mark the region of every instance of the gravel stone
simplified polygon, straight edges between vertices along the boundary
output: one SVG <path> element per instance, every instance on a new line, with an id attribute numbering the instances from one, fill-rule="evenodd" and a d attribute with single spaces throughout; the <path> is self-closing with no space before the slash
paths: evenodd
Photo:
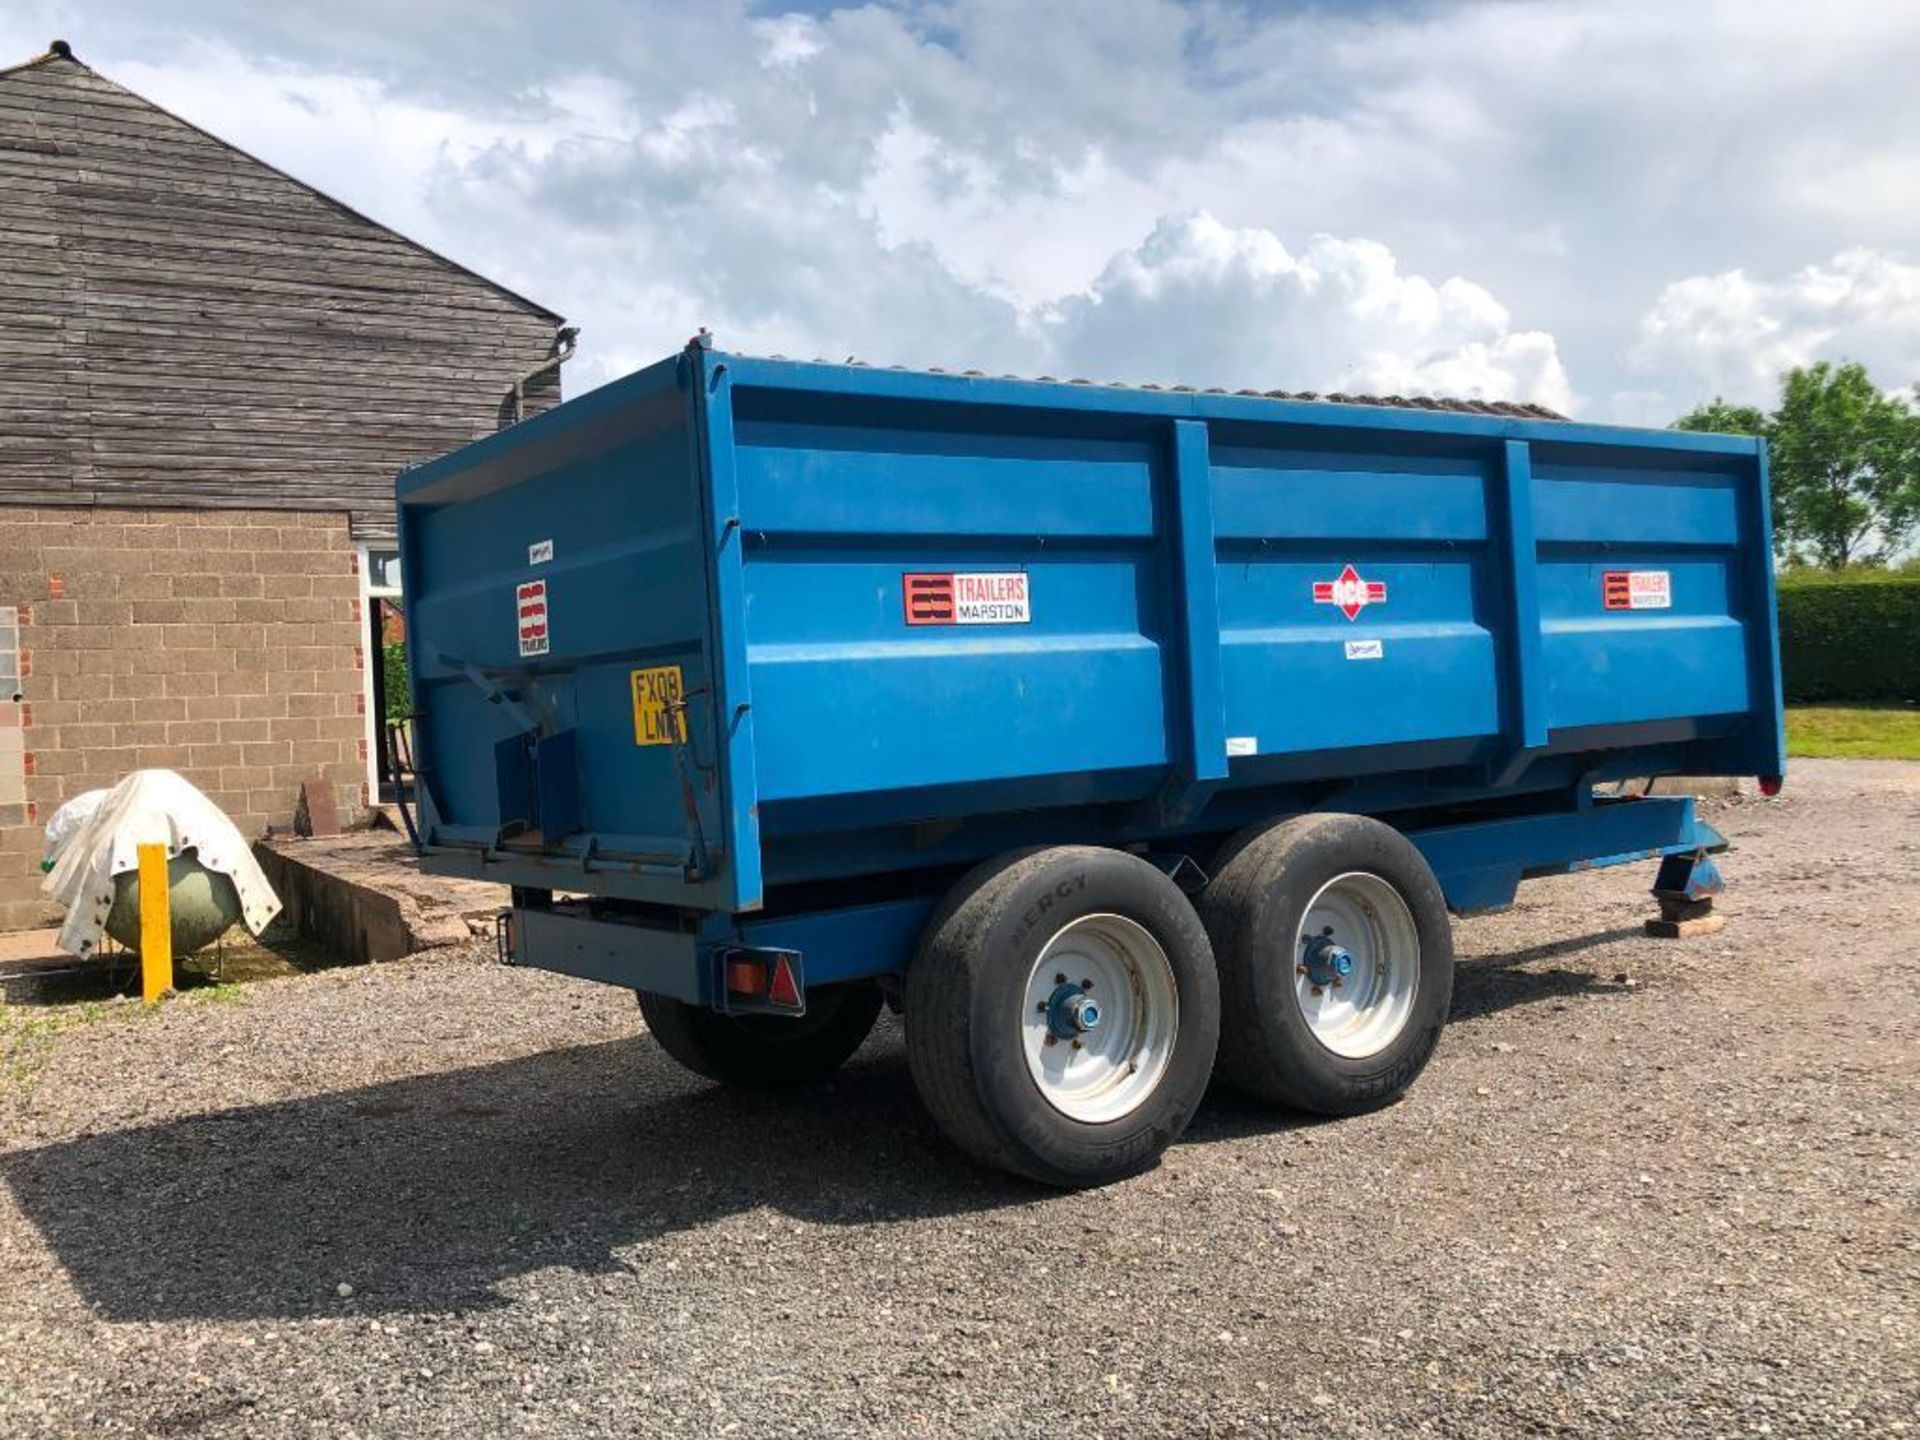
<path id="1" fill-rule="evenodd" d="M 1157 1171 L 1094 1193 L 1051 1193 L 966 1163 L 915 1104 L 893 1021 L 831 1083 L 780 1098 L 728 1093 L 676 1069 L 641 1032 L 628 994 L 481 962 L 486 951 L 253 984 L 234 1002 L 112 1007 L 28 1038 L 19 1010 L 0 1013 L 0 1432 L 0 1436 L 1142 1436 L 1866 1436 L 1920 1433 L 1920 976 L 1920 765 L 1809 761 L 1779 799 L 1714 802 L 1708 816 L 1731 837 L 1725 931 L 1685 942 L 1645 937 L 1651 865 L 1534 882 L 1506 913 L 1462 922 L 1452 1021 L 1431 1068 L 1401 1105 L 1338 1123 L 1276 1113 L 1219 1089 Z"/>

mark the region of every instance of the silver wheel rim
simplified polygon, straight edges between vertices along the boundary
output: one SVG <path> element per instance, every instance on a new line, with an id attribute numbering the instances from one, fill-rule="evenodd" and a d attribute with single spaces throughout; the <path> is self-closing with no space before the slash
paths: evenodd
<path id="1" fill-rule="evenodd" d="M 1326 882 L 1309 902 L 1293 942 L 1294 994 L 1301 1013 L 1316 1041 L 1333 1053 L 1347 1059 L 1366 1059 L 1381 1053 L 1399 1037 L 1410 1019 L 1419 982 L 1420 942 L 1411 910 L 1397 889 L 1378 874 L 1351 871 Z"/>
<path id="2" fill-rule="evenodd" d="M 1154 1093 L 1170 1065 L 1179 1020 L 1177 986 L 1171 961 L 1158 941 L 1140 924 L 1116 914 L 1095 914 L 1068 923 L 1047 942 L 1030 972 L 1024 995 L 1023 1038 L 1029 1072 L 1042 1097 L 1059 1113 L 1082 1123 L 1107 1123 L 1133 1113 Z M 1093 1024 L 1083 1024 L 1091 1005 Z"/>

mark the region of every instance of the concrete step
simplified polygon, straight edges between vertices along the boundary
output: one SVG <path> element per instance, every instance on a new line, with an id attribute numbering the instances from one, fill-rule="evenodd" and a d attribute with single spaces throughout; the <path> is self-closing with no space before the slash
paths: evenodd
<path id="1" fill-rule="evenodd" d="M 508 905 L 507 887 L 421 873 L 416 855 L 404 838 L 386 829 L 322 838 L 275 837 L 256 842 L 254 852 L 285 908 L 285 918 L 303 934 L 349 960 L 384 961 L 462 943 L 491 932 L 496 914 Z"/>

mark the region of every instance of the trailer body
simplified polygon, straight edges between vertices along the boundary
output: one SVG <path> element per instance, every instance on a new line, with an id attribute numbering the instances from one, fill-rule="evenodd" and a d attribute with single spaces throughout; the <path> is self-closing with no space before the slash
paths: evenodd
<path id="1" fill-rule="evenodd" d="M 1780 777 L 1784 758 L 1764 445 L 1748 438 L 1620 429 L 1517 415 L 908 372 L 736 356 L 700 345 L 400 477 L 398 495 L 414 703 L 419 835 L 427 868 L 514 886 L 508 958 L 728 1009 L 727 961 L 745 951 L 788 957 L 797 987 L 900 974 L 942 892 L 966 867 L 1022 846 L 1082 843 L 1124 848 L 1203 874 L 1225 836 L 1273 816 L 1333 810 L 1383 818 L 1414 840 L 1457 912 L 1503 906 L 1524 877 L 1719 846 L 1689 799 L 1608 796 L 1605 782 L 1670 774 Z"/>

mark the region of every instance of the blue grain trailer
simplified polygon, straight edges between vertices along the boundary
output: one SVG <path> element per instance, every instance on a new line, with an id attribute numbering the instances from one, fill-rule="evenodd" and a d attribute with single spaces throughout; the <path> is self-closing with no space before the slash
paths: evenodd
<path id="1" fill-rule="evenodd" d="M 1507 905 L 1522 878 L 1720 848 L 1688 798 L 1620 798 L 1606 782 L 1669 773 L 1781 777 L 1784 761 L 1764 448 L 1748 438 L 1582 426 L 1516 407 L 1371 404 L 916 373 L 728 355 L 705 343 L 402 476 L 398 496 L 415 706 L 420 841 L 428 869 L 510 884 L 504 958 L 635 989 L 650 1030 L 673 1058 L 718 1081 L 792 1086 L 829 1071 L 857 1048 L 885 1002 L 903 1011 L 910 1072 L 930 1111 L 978 1159 L 1058 1185 L 1093 1184 L 1149 1166 L 1189 1120 L 1215 1067 L 1257 1096 L 1327 1114 L 1391 1102 L 1428 1060 L 1449 1007 L 1449 915 Z"/>

